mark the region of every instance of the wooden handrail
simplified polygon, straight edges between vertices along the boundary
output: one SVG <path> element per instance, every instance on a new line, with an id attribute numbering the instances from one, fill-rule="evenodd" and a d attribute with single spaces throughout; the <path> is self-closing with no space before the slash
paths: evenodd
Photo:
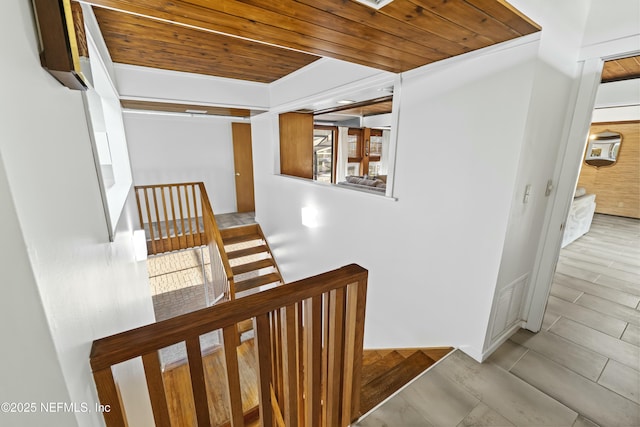
<path id="1" fill-rule="evenodd" d="M 104 416 L 108 427 L 125 425 L 126 417 L 117 400 L 117 387 L 110 367 L 142 355 L 154 414 L 157 425 L 169 425 L 166 416 L 166 394 L 151 389 L 162 381 L 157 355 L 159 349 L 182 342 L 186 344 L 196 416 L 199 425 L 209 425 L 209 413 L 199 337 L 212 331 L 223 330 L 226 372 L 231 411 L 229 419 L 234 427 L 243 425 L 235 336 L 236 326 L 241 321 L 254 318 L 260 418 L 263 425 L 271 426 L 273 419 L 283 421 L 286 426 L 348 426 L 358 415 L 367 282 L 367 270 L 353 264 L 336 270 L 177 317 L 94 341 L 90 361 L 101 403 L 113 409 Z"/>

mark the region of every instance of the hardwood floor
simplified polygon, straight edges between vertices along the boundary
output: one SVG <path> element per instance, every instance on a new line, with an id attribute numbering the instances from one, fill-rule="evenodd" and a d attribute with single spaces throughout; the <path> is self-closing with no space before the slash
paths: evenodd
<path id="1" fill-rule="evenodd" d="M 622 218 L 596 214 L 591 231 L 562 250 L 545 316 L 542 330 L 536 334 L 523 330 L 514 335 L 484 363 L 480 364 L 459 351 L 455 351 L 436 366 L 357 423 L 361 427 L 406 425 L 417 426 L 571 426 L 575 427 L 612 426 L 627 427 L 640 426 L 640 220 Z"/>
<path id="2" fill-rule="evenodd" d="M 368 412 L 419 375 L 447 354 L 451 352 L 454 348 L 448 347 L 446 348 L 415 349 L 381 350 L 365 350 L 363 356 L 362 385 L 360 407 L 360 416 Z"/>

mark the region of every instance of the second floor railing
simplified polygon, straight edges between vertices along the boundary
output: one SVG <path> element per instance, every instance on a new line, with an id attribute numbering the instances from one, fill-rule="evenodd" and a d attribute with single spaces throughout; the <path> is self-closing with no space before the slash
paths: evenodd
<path id="1" fill-rule="evenodd" d="M 121 427 L 127 425 L 125 409 L 128 401 L 121 402 L 112 366 L 138 357 L 142 358 L 154 418 L 157 426 L 183 425 L 170 412 L 165 381 L 159 355 L 161 349 L 184 342 L 187 354 L 190 399 L 197 427 L 219 425 L 212 421 L 211 407 L 212 393 L 220 392 L 207 387 L 207 374 L 227 379 L 228 424 L 235 427 L 244 426 L 240 373 L 241 365 L 238 360 L 236 324 L 252 318 L 255 332 L 254 342 L 257 377 L 258 409 L 261 426 L 337 427 L 348 425 L 358 417 L 367 283 L 367 270 L 353 264 L 342 268 L 174 318 L 94 341 L 90 361 L 101 405 L 111 408 L 104 415 L 107 427 Z M 224 360 L 215 371 L 203 366 L 201 336 L 215 331 L 221 331 Z"/>
<path id="2" fill-rule="evenodd" d="M 147 246 L 149 254 L 156 254 L 201 246 L 208 246 L 211 260 L 211 267 L 214 296 L 218 299 L 223 293 L 228 298 L 234 298 L 233 274 L 205 187 L 202 182 L 182 183 L 136 186 L 135 191 L 140 223 L 144 229 L 148 239 Z"/>

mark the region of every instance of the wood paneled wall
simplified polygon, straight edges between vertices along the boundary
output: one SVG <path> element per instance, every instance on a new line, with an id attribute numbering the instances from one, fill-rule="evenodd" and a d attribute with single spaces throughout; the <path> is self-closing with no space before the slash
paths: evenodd
<path id="1" fill-rule="evenodd" d="M 640 121 L 632 122 L 594 123 L 591 127 L 590 134 L 597 133 L 607 130 L 622 133 L 622 141 L 617 162 L 611 166 L 597 168 L 583 163 L 577 187 L 585 187 L 588 193 L 596 193 L 596 212 L 606 214 L 635 218 L 640 218 Z"/>

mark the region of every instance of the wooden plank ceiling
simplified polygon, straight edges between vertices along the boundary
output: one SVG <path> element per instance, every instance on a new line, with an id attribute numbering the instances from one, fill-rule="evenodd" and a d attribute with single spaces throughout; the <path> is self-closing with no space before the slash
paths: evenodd
<path id="1" fill-rule="evenodd" d="M 237 117 L 249 117 L 264 112 L 263 110 L 255 110 L 221 107 L 217 106 L 174 103 L 133 100 L 122 99 L 121 102 L 122 107 L 134 110 L 145 110 L 166 112 L 187 113 L 202 115 L 224 116 Z"/>
<path id="2" fill-rule="evenodd" d="M 602 77 L 602 82 L 604 83 L 629 79 L 640 78 L 640 56 L 634 56 L 621 59 L 606 61 L 603 68 Z"/>
<path id="3" fill-rule="evenodd" d="M 82 0 L 92 5 L 113 60 L 122 63 L 267 83 L 278 79 L 322 57 L 329 57 L 397 73 L 539 31 L 540 27 L 502 0 L 395 0 L 378 11 L 351 0 Z"/>

